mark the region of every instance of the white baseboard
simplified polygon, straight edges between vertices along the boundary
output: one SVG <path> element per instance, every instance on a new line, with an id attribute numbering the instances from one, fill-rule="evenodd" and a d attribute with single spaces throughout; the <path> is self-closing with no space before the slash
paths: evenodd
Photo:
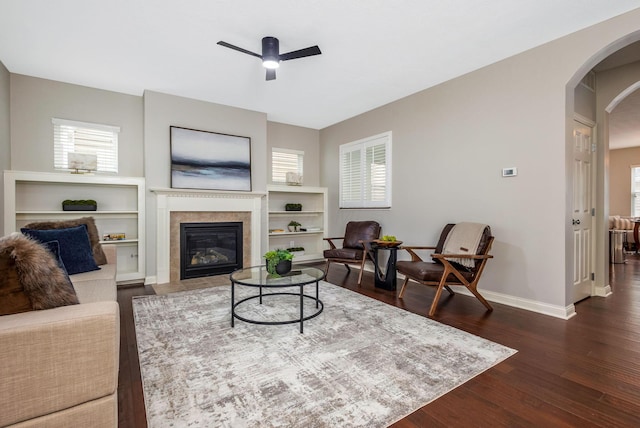
<path id="1" fill-rule="evenodd" d="M 565 307 L 513 296 L 486 290 L 480 290 L 481 294 L 486 300 L 497 303 L 530 311 L 558 318 L 567 320 L 577 315 L 573 304 Z M 453 287 L 454 292 L 469 296 L 476 297 L 464 287 Z"/>
<path id="2" fill-rule="evenodd" d="M 157 277 L 155 276 L 148 276 L 146 277 L 145 278 L 144 285 L 153 285 L 157 284 Z"/>
<path id="3" fill-rule="evenodd" d="M 601 287 L 597 286 L 594 289 L 594 296 L 601 297 L 607 297 L 611 295 L 612 293 L 611 287 L 610 285 L 606 285 Z"/>
<path id="4" fill-rule="evenodd" d="M 567 320 L 577 315 L 573 304 L 565 307 L 560 306 L 514 296 L 490 291 L 481 288 L 480 293 L 488 301 L 497 303 L 542 314 L 562 319 Z M 462 286 L 455 286 L 451 288 L 455 291 L 454 292 L 475 298 L 472 293 Z M 398 273 L 398 279 L 404 280 L 404 276 Z"/>

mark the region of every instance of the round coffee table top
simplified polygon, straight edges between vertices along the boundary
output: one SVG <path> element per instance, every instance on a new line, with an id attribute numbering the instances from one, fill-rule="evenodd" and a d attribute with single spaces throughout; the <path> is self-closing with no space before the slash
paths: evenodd
<path id="1" fill-rule="evenodd" d="M 289 273 L 279 276 L 269 274 L 266 270 L 266 266 L 255 266 L 234 271 L 230 275 L 231 281 L 235 283 L 250 286 L 277 287 L 283 287 L 296 286 L 308 284 L 321 280 L 325 277 L 325 273 L 322 269 L 306 266 L 294 265 Z"/>

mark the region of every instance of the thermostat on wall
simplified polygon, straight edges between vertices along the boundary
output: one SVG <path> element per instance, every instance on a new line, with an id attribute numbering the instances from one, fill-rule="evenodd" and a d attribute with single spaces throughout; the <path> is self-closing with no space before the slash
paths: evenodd
<path id="1" fill-rule="evenodd" d="M 517 176 L 517 168 L 515 167 L 511 167 L 509 168 L 503 168 L 502 171 L 502 176 L 505 177 L 510 177 Z"/>

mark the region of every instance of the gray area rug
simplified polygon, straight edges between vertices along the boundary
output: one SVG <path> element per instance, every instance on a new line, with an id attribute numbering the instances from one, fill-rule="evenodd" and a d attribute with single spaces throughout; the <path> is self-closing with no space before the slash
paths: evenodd
<path id="1" fill-rule="evenodd" d="M 324 303 L 324 312 L 304 324 L 304 334 L 299 334 L 299 325 L 255 325 L 236 320 L 234 329 L 230 325 L 230 286 L 224 286 L 157 296 L 134 297 L 133 306 L 148 425 L 153 427 L 386 427 L 514 354 L 514 350 L 323 281 L 320 285 L 320 298 Z M 294 319 L 298 314 L 299 297 L 270 296 L 260 306 L 255 299 L 242 305 L 242 316 L 271 320 Z M 236 287 L 236 301 L 257 291 L 244 287 Z M 310 314 L 316 309 L 310 299 L 305 299 L 305 313 Z M 306 294 L 314 294 L 315 287 L 308 284 Z"/>

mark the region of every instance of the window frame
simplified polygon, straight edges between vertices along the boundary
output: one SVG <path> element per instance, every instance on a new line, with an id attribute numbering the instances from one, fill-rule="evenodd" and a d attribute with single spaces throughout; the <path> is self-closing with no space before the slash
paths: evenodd
<path id="1" fill-rule="evenodd" d="M 640 217 L 640 165 L 631 165 L 630 169 L 631 169 L 630 179 L 631 181 L 631 216 L 636 217 Z"/>
<path id="2" fill-rule="evenodd" d="M 94 172 L 117 174 L 119 169 L 118 147 L 120 127 L 111 125 L 56 118 L 52 118 L 54 146 L 54 170 L 59 171 L 73 171 L 68 166 L 68 154 L 76 152 L 76 147 L 70 148 L 61 138 L 62 133 L 81 131 L 103 133 L 105 137 L 110 139 L 110 145 L 100 150 L 96 149 L 88 152 L 78 151 L 78 153 L 95 154 L 97 157 L 97 170 Z M 61 127 L 74 128 L 63 131 Z M 102 155 L 98 154 L 99 150 L 106 153 Z M 105 134 L 111 134 L 109 137 Z"/>
<path id="3" fill-rule="evenodd" d="M 287 184 L 286 177 L 286 172 L 293 172 L 298 173 L 303 178 L 304 166 L 304 151 L 300 150 L 282 148 L 272 147 L 271 152 L 271 182 L 274 184 Z M 292 155 L 297 155 L 297 171 L 285 171 L 284 174 L 283 180 L 274 180 L 274 174 L 276 170 L 274 163 L 275 158 L 274 153 L 278 153 Z"/>
<path id="4" fill-rule="evenodd" d="M 382 133 L 340 145 L 339 150 L 339 209 L 389 209 L 392 205 L 392 131 Z M 371 198 L 372 194 L 375 190 L 372 185 L 371 168 L 376 163 L 367 157 L 367 150 L 373 148 L 375 157 L 375 147 L 384 146 L 384 183 L 383 187 L 384 196 L 382 200 Z M 359 170 L 354 173 L 346 170 L 345 157 L 349 153 L 358 153 L 359 159 Z M 345 200 L 347 193 L 344 189 L 348 186 L 357 188 L 355 192 L 348 193 L 359 193 L 359 197 Z M 357 183 L 351 184 L 346 183 L 347 176 L 356 178 Z"/>

